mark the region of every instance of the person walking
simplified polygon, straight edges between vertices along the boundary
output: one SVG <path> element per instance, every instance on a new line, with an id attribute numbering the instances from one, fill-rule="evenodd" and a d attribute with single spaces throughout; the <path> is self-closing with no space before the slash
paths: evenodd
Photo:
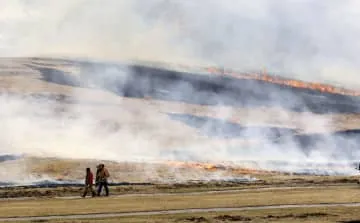
<path id="1" fill-rule="evenodd" d="M 95 181 L 95 185 L 96 191 L 99 185 L 99 181 L 100 175 L 99 177 L 100 171 L 101 169 L 100 164 L 96 166 L 97 169 L 96 174 Z"/>
<path id="2" fill-rule="evenodd" d="M 108 179 L 110 176 L 109 172 L 105 166 L 104 164 L 100 164 L 99 167 L 98 182 L 98 187 L 97 196 L 100 196 L 102 189 L 102 187 L 104 187 L 106 195 L 107 196 L 109 196 Z"/>
<path id="3" fill-rule="evenodd" d="M 93 198 L 96 194 L 94 190 L 93 189 L 93 174 L 90 168 L 86 168 L 85 186 L 84 191 L 82 196 L 84 199 L 89 191 L 90 191 L 92 195 Z"/>

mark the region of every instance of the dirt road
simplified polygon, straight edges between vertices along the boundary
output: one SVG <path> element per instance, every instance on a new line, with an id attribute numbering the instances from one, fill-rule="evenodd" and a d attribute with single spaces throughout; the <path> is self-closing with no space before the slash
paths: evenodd
<path id="1" fill-rule="evenodd" d="M 151 211 L 131 212 L 109 213 L 85 214 L 63 215 L 40 216 L 24 217 L 16 217 L 0 218 L 0 222 L 23 221 L 43 221 L 57 219 L 88 219 L 101 218 L 118 217 L 141 216 L 162 215 L 171 214 L 194 213 L 216 212 L 241 211 L 251 210 L 272 209 L 300 208 L 323 207 L 335 207 L 339 206 L 348 207 L 359 207 L 360 203 L 330 203 L 328 204 L 325 203 L 321 204 L 309 204 L 287 205 L 279 205 L 257 206 L 239 207 L 217 208 L 211 208 L 189 209 L 166 210 L 160 211 Z"/>
<path id="2" fill-rule="evenodd" d="M 259 191 L 278 190 L 282 190 L 305 189 L 312 189 L 316 188 L 320 189 L 322 188 L 337 187 L 340 185 L 328 185 L 324 186 L 289 186 L 265 187 L 249 188 L 237 189 L 215 190 L 204 191 L 192 192 L 187 192 L 159 193 L 141 193 L 123 194 L 113 195 L 110 197 L 121 197 L 144 196 L 165 196 L 178 195 L 180 194 L 185 195 L 189 195 L 212 194 L 227 193 L 240 192 Z M 42 199 L 38 197 L 10 197 L 8 198 L 0 198 L 0 201 L 23 200 L 29 200 Z M 51 197 L 54 199 L 79 199 L 80 195 L 78 196 L 61 196 Z"/>

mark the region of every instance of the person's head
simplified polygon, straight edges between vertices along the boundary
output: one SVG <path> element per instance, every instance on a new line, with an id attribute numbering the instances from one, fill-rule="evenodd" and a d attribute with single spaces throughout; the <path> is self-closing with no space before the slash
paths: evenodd
<path id="1" fill-rule="evenodd" d="M 89 173 L 90 172 L 90 168 L 86 168 L 86 172 Z"/>

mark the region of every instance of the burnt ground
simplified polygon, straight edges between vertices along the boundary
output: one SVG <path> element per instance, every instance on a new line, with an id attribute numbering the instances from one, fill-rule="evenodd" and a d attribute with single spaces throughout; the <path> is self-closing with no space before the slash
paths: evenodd
<path id="1" fill-rule="evenodd" d="M 171 119 L 174 120 L 179 121 L 192 127 L 199 129 L 201 133 L 205 135 L 210 137 L 231 138 L 251 138 L 251 133 L 261 132 L 264 138 L 275 139 L 280 137 L 283 135 L 291 135 L 296 133 L 296 130 L 290 128 L 286 128 L 267 126 L 246 126 L 228 121 L 223 119 L 209 117 L 205 117 L 197 116 L 189 114 L 168 114 Z"/>
<path id="2" fill-rule="evenodd" d="M 326 93 L 310 89 L 296 88 L 267 82 L 259 80 L 244 79 L 221 75 L 207 75 L 136 65 L 131 65 L 108 63 L 102 63 L 82 61 L 75 61 L 71 64 L 67 59 L 62 62 L 80 68 L 80 73 L 77 77 L 65 71 L 51 67 L 45 67 L 38 64 L 28 65 L 31 69 L 39 71 L 43 81 L 64 85 L 83 88 L 96 87 L 116 94 L 120 96 L 131 98 L 150 98 L 156 100 L 178 102 L 189 104 L 213 106 L 217 105 L 246 108 L 267 107 L 278 107 L 295 112 L 309 112 L 317 114 L 337 114 L 341 113 L 352 114 L 358 112 L 359 97 Z M 249 137 L 249 132 L 260 132 L 261 138 L 280 145 L 290 141 L 294 142 L 308 154 L 314 146 L 322 142 L 328 142 L 332 139 L 341 144 L 342 150 L 348 153 L 353 153 L 354 145 L 359 143 L 358 136 L 360 131 L 356 129 L 328 133 L 308 134 L 297 134 L 295 129 L 266 126 L 245 126 L 216 118 L 202 117 L 189 114 L 167 114 L 172 120 L 179 121 L 199 131 L 204 136 L 219 138 L 240 138 Z"/>
<path id="3" fill-rule="evenodd" d="M 250 107 L 248 108 L 267 106 L 274 107 L 280 107 L 289 110 L 299 112 L 307 111 L 318 114 L 341 113 L 355 113 L 359 111 L 358 107 L 359 97 L 347 96 L 343 95 L 326 93 L 310 89 L 296 88 L 267 82 L 262 80 L 244 79 L 221 75 L 208 75 L 170 70 L 143 66 L 139 65 L 128 65 L 108 64 L 91 62 L 82 62 L 77 64 L 81 70 L 78 78 L 62 70 L 50 67 L 42 67 L 31 65 L 28 66 L 39 71 L 42 76 L 42 80 L 63 85 L 84 87 L 95 86 L 112 92 L 121 96 L 139 98 L 150 98 L 158 100 L 182 102 L 190 104 L 207 105 L 222 105 L 236 107 Z"/>
<path id="4" fill-rule="evenodd" d="M 307 111 L 323 115 L 332 114 L 357 113 L 359 98 L 335 94 L 324 93 L 314 90 L 297 88 L 256 80 L 244 79 L 221 75 L 209 75 L 185 72 L 139 65 L 131 65 L 83 61 L 61 60 L 55 60 L 51 62 L 62 65 L 60 66 L 50 66 L 40 58 L 33 58 L 32 63 L 25 65 L 33 70 L 38 71 L 42 81 L 59 85 L 84 88 L 99 88 L 126 98 L 150 98 L 158 101 L 179 102 L 187 104 L 213 106 L 220 105 L 235 108 L 280 107 L 286 110 L 297 112 Z M 168 114 L 170 119 L 184 124 L 195 129 L 202 135 L 213 138 L 231 139 L 238 138 L 248 138 L 256 134 L 257 139 L 273 142 L 274 144 L 286 147 L 288 141 L 294 142 L 308 155 L 316 145 L 333 141 L 341 145 L 341 151 L 350 154 L 356 154 L 357 150 L 353 145 L 359 143 L 358 136 L 360 131 L 356 129 L 327 133 L 313 133 L 299 134 L 296 129 L 266 125 L 249 126 L 225 120 L 186 113 L 180 114 Z M 31 97 L 36 100 L 53 100 L 61 103 L 76 104 L 76 100 L 67 95 L 55 94 L 32 93 Z M 63 66 L 71 66 L 80 68 L 80 73 L 75 75 L 62 69 Z M 92 104 L 101 106 L 106 104 L 92 102 Z M 338 155 L 335 151 L 334 156 Z"/>
<path id="5" fill-rule="evenodd" d="M 216 75 L 202 75 L 198 74 L 172 71 L 160 69 L 137 66 L 130 67 L 132 76 L 125 88 L 126 95 L 131 96 L 140 97 L 146 95 L 153 98 L 158 98 L 164 100 L 177 100 L 188 103 L 212 105 L 221 104 L 231 106 L 253 107 L 262 106 L 277 106 L 294 111 L 309 111 L 322 114 L 325 113 L 337 112 L 344 113 L 348 112 L 352 113 L 358 110 L 356 103 L 358 98 L 323 93 L 313 90 L 296 88 L 280 85 L 258 80 L 241 79 L 228 76 Z M 140 90 L 131 86 L 143 86 Z M 143 88 L 145 84 L 149 88 Z M 158 94 L 159 90 L 161 90 L 162 94 Z"/>
<path id="6" fill-rule="evenodd" d="M 354 129 L 322 133 L 298 133 L 297 130 L 290 128 L 276 127 L 265 125 L 257 125 L 247 126 L 231 122 L 223 119 L 192 115 L 190 114 L 168 114 L 171 119 L 181 122 L 199 130 L 201 134 L 211 137 L 225 138 L 229 139 L 234 138 L 249 139 L 254 138 L 286 147 L 288 142 L 295 143 L 305 154 L 309 154 L 317 145 L 322 144 L 326 145 L 328 143 L 342 148 L 339 150 L 333 151 L 333 156 L 338 158 L 342 154 L 355 154 L 359 149 L 353 146 L 360 143 L 360 129 Z M 356 159 L 354 155 L 353 159 Z"/>
<path id="7" fill-rule="evenodd" d="M 216 222 L 250 222 L 258 220 L 274 221 L 278 221 L 284 219 L 301 219 L 305 220 L 311 218 L 318 218 L 335 217 L 339 215 L 318 212 L 314 212 L 312 213 L 297 214 L 277 215 L 269 215 L 262 217 L 251 217 L 239 215 L 219 215 L 212 218 L 208 218 L 200 216 L 201 217 L 189 217 L 181 219 L 178 220 L 180 221 L 201 223 L 204 222 L 213 222 L 210 220 L 216 220 Z M 359 221 L 342 221 L 345 223 L 354 223 Z"/>
<path id="8" fill-rule="evenodd" d="M 255 108 L 265 108 L 265 114 L 271 107 L 278 107 L 287 111 L 298 112 L 292 118 L 297 119 L 297 115 L 305 111 L 324 116 L 331 114 L 347 115 L 357 113 L 359 98 L 335 94 L 324 93 L 314 90 L 297 88 L 256 80 L 244 79 L 221 75 L 209 75 L 178 71 L 161 68 L 157 68 L 140 65 L 129 65 L 83 61 L 61 60 L 54 60 L 50 61 L 54 66 L 50 65 L 46 60 L 34 58 L 24 65 L 29 69 L 35 71 L 40 75 L 35 77 L 42 81 L 40 87 L 47 84 L 49 87 L 35 93 L 27 90 L 32 99 L 46 102 L 53 101 L 63 104 L 76 104 L 80 102 L 66 93 L 53 92 L 49 89 L 65 85 L 69 89 L 90 89 L 97 88 L 119 98 L 134 99 L 154 99 L 150 101 L 170 102 L 166 106 L 176 103 L 182 104 L 182 110 L 191 105 L 208 106 L 212 108 L 220 106 L 227 106 L 231 108 L 248 108 L 250 112 Z M 179 122 L 196 130 L 202 135 L 210 138 L 231 139 L 249 138 L 252 132 L 258 132 L 256 136 L 260 141 L 271 142 L 280 147 L 287 149 L 289 141 L 294 142 L 306 154 L 310 154 L 315 146 L 325 142 L 325 146 L 338 144 L 339 150 L 332 152 L 334 157 L 344 153 L 350 155 L 349 159 L 358 159 L 358 150 L 355 145 L 359 144 L 358 138 L 360 125 L 356 126 L 349 130 L 345 130 L 328 133 L 299 133 L 298 129 L 285 126 L 261 125 L 254 125 L 250 126 L 219 118 L 191 114 L 188 110 L 183 113 L 175 113 L 164 112 L 166 117 L 175 122 Z M 100 95 L 100 102 L 88 101 L 97 107 L 108 105 Z M 64 70 L 62 66 L 79 68 L 80 72 L 76 74 Z M 186 151 L 178 151 L 188 159 Z M 147 104 L 147 100 L 136 100 L 140 103 Z M 151 106 L 139 107 L 145 111 Z M 10 82 L 10 87 L 14 87 L 16 82 Z M 14 93 L 26 97 L 26 94 L 21 93 Z M 34 89 L 39 87 L 34 85 Z M 111 104 L 115 107 L 119 105 Z"/>

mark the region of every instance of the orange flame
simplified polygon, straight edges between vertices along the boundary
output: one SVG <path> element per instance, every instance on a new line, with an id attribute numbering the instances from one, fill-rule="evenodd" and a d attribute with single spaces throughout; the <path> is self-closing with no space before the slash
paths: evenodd
<path id="1" fill-rule="evenodd" d="M 221 69 L 214 67 L 209 67 L 204 69 L 211 74 L 222 74 L 231 76 L 244 79 L 254 79 L 268 82 L 283 85 L 289 86 L 297 88 L 304 88 L 308 89 L 317 90 L 321 92 L 336 94 L 346 95 L 351 96 L 360 96 L 360 91 L 346 89 L 325 84 L 310 82 L 304 82 L 306 81 L 288 79 L 281 77 L 277 76 L 273 76 L 268 75 L 265 71 L 262 73 L 239 73 L 234 71 Z"/>
<path id="2" fill-rule="evenodd" d="M 205 163 L 189 162 L 174 161 L 170 161 L 166 163 L 171 166 L 183 168 L 192 168 L 208 170 L 216 170 L 225 169 L 225 167 L 220 165 L 217 165 L 209 163 Z"/>
<path id="3" fill-rule="evenodd" d="M 174 161 L 170 161 L 166 163 L 167 165 L 179 168 L 199 169 L 209 171 L 228 171 L 232 173 L 239 174 L 264 174 L 275 173 L 275 171 L 271 171 L 256 169 L 240 167 L 224 166 L 226 165 L 208 163 L 194 162 L 188 162 Z"/>

